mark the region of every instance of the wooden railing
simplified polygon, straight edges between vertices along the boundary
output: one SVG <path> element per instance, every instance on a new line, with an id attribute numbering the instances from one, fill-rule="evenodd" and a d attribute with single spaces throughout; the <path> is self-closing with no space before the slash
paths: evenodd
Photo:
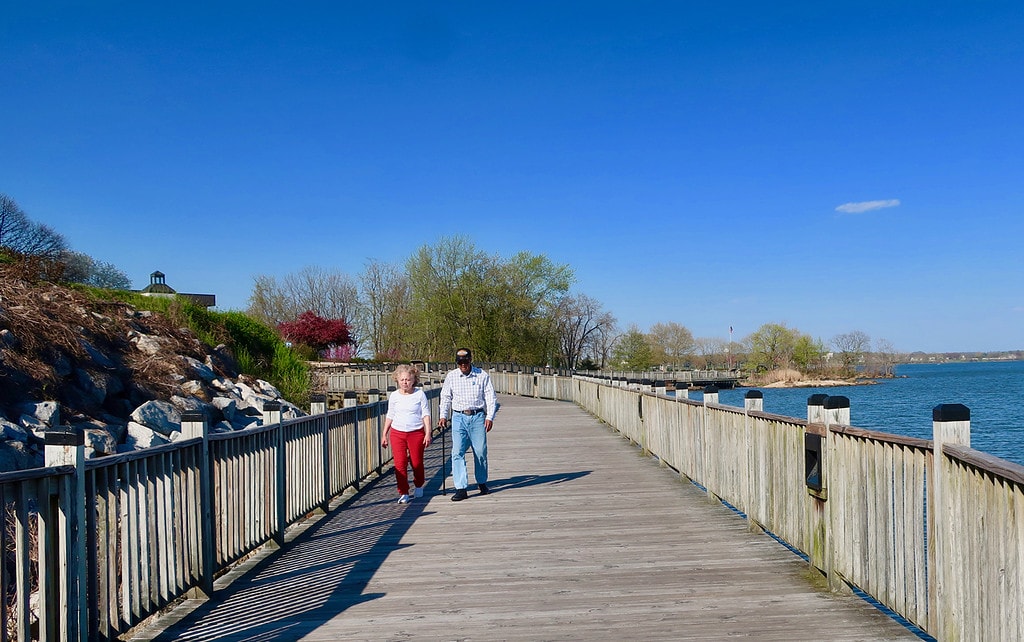
<path id="1" fill-rule="evenodd" d="M 937 406 L 933 412 L 934 440 L 923 440 L 851 427 L 849 401 L 844 397 L 810 396 L 807 420 L 765 413 L 760 392 L 750 391 L 742 409 L 717 404 L 717 393 L 708 392 L 700 402 L 598 379 L 529 377 L 491 373 L 498 391 L 575 402 L 667 465 L 745 515 L 752 528 L 766 530 L 795 549 L 826 576 L 833 590 L 853 586 L 939 640 L 1024 640 L 1024 467 L 971 449 L 969 409 L 957 404 Z"/>
<path id="2" fill-rule="evenodd" d="M 716 393 L 708 392 L 700 402 L 606 380 L 515 372 L 491 372 L 497 392 L 574 402 L 747 518 L 751 528 L 767 530 L 805 556 L 837 590 L 853 585 L 938 639 L 1024 639 L 1024 468 L 971 449 L 969 411 L 961 405 L 936 407 L 934 440 L 920 440 L 850 427 L 847 399 L 814 394 L 809 400 L 807 420 L 764 413 L 762 397 L 750 392 L 743 408 L 718 405 Z M 378 445 L 386 403 L 376 401 L 325 413 L 324 402 L 314 405 L 312 416 L 282 422 L 277 407 L 264 408 L 264 425 L 237 432 L 208 435 L 201 415 L 185 415 L 179 442 L 142 451 L 84 462 L 81 434 L 48 433 L 47 468 L 0 475 L 6 522 L 0 537 L 5 564 L 0 565 L 3 640 L 113 640 L 183 595 L 212 593 L 214 577 L 263 546 L 282 544 L 287 528 L 384 469 L 391 459 Z M 440 386 L 426 388 L 436 417 Z"/>
<path id="3" fill-rule="evenodd" d="M 0 474 L 0 494 L 5 512 L 5 526 L 0 535 L 0 612 L 3 624 L 0 640 L 114 640 L 177 599 L 190 594 L 211 595 L 215 577 L 263 546 L 283 544 L 286 529 L 311 513 L 325 510 L 334 498 L 384 470 L 391 460 L 390 451 L 379 446 L 387 402 L 379 398 L 370 403 L 327 412 L 323 400 L 313 404 L 311 416 L 281 422 L 280 404 L 265 404 L 263 425 L 236 432 L 209 434 L 201 414 L 185 414 L 182 423 L 182 438 L 172 444 L 85 461 L 81 431 L 47 432 L 47 468 Z M 440 387 L 424 386 L 433 414 L 437 416 Z"/>

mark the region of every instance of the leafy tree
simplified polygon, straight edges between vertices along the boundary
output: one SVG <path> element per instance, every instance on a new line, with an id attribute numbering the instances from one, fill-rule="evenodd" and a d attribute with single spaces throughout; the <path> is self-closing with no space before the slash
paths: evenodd
<path id="1" fill-rule="evenodd" d="M 319 352 L 333 346 L 340 346 L 351 342 L 349 327 L 345 321 L 340 319 L 325 319 L 310 311 L 305 311 L 293 322 L 283 322 L 277 325 L 283 337 L 291 341 L 308 346 Z"/>
<path id="2" fill-rule="evenodd" d="M 632 370 L 640 371 L 649 369 L 653 364 L 653 356 L 650 344 L 645 334 L 641 332 L 637 326 L 633 325 L 618 340 L 612 350 L 610 365 L 615 369 Z"/>
<path id="3" fill-rule="evenodd" d="M 806 372 L 819 367 L 825 352 L 825 346 L 820 340 L 816 340 L 805 334 L 801 334 L 797 338 L 793 346 L 792 362 L 801 372 Z"/>
<path id="4" fill-rule="evenodd" d="M 749 362 L 751 367 L 756 370 L 772 370 L 784 368 L 791 366 L 793 362 L 793 355 L 796 343 L 800 336 L 799 332 L 788 327 L 783 323 L 768 323 L 763 325 L 749 337 L 750 349 Z"/>
<path id="5" fill-rule="evenodd" d="M 556 349 L 553 313 L 558 297 L 567 290 L 573 276 L 568 266 L 555 264 L 545 257 L 522 252 L 505 261 L 478 250 L 465 236 L 442 238 L 432 246 L 422 246 L 406 263 L 410 292 L 407 332 L 423 357 L 429 359 L 448 358 L 459 345 L 471 346 L 480 361 L 514 361 L 527 364 L 539 364 L 548 361 Z"/>
<path id="6" fill-rule="evenodd" d="M 653 356 L 656 362 L 678 368 L 682 365 L 693 352 L 695 343 L 692 333 L 686 327 L 674 322 L 656 323 L 649 330 L 648 337 L 652 347 Z"/>

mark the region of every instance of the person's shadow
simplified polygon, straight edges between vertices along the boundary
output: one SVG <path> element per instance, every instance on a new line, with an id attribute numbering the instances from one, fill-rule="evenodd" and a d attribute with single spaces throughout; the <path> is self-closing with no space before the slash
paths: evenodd
<path id="1" fill-rule="evenodd" d="M 543 475 L 519 475 L 504 479 L 489 480 L 487 485 L 490 492 L 494 493 L 509 490 L 531 486 L 549 484 L 559 484 L 569 482 L 589 475 L 592 471 L 586 470 L 582 471 L 563 473 L 558 473 Z"/>

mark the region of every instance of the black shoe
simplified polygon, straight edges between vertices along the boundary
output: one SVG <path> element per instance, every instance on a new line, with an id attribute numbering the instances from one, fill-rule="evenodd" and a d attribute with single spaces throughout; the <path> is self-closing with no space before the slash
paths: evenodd
<path id="1" fill-rule="evenodd" d="M 468 498 L 468 494 L 466 489 L 456 489 L 450 501 L 460 501 L 464 500 Z"/>
<path id="2" fill-rule="evenodd" d="M 478 484 L 479 494 L 482 495 L 486 495 L 490 492 L 486 485 L 481 483 L 482 484 Z"/>

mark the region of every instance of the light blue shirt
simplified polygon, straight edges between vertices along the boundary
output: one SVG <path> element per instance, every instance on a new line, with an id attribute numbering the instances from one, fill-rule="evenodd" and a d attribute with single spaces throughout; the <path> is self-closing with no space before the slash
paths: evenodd
<path id="1" fill-rule="evenodd" d="M 448 372 L 443 383 L 440 401 L 440 416 L 446 419 L 450 417 L 452 410 L 458 411 L 470 409 L 486 409 L 486 419 L 493 421 L 497 408 L 496 395 L 489 375 L 481 369 L 474 366 L 468 374 L 464 374 L 457 368 Z"/>

